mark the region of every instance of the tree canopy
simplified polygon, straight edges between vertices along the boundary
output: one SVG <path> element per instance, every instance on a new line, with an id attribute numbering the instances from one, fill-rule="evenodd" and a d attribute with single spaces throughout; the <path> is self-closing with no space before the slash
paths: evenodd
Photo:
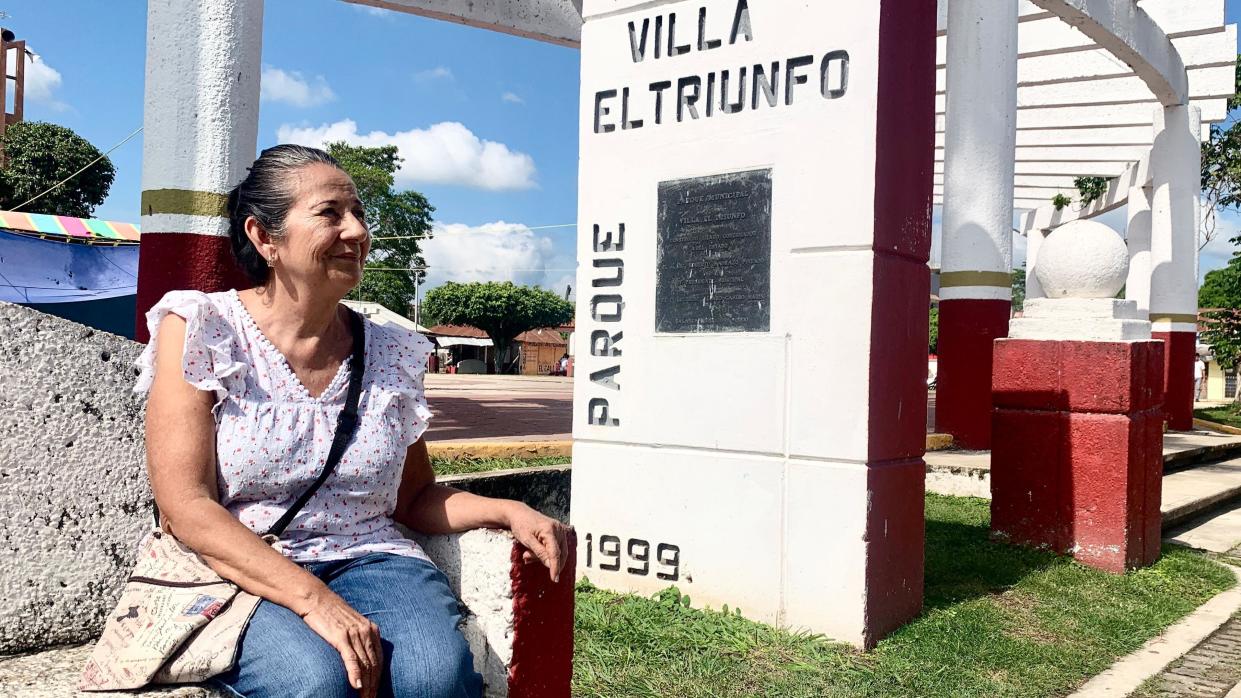
<path id="1" fill-rule="evenodd" d="M 424 311 L 440 323 L 472 326 L 485 332 L 494 343 L 495 357 L 502 357 L 514 339 L 522 333 L 533 329 L 559 326 L 571 321 L 574 311 L 573 304 L 550 291 L 535 287 L 515 285 L 511 282 L 478 282 L 466 283 L 448 282 L 428 292 L 424 302 Z M 493 363 L 489 370 L 499 372 L 500 368 Z"/>
<path id="2" fill-rule="evenodd" d="M 1223 124 L 1211 125 L 1210 138 L 1202 144 L 1201 177 L 1203 222 L 1200 238 L 1200 248 L 1215 236 L 1215 215 L 1217 211 L 1241 209 L 1241 123 L 1232 115 L 1241 105 L 1241 94 L 1232 96 L 1228 101 L 1229 117 Z M 1235 86 L 1241 93 L 1241 56 L 1239 56 L 1235 76 Z"/>
<path id="3" fill-rule="evenodd" d="M 1203 309 L 1202 318 L 1203 329 L 1201 335 L 1202 341 L 1211 346 L 1215 358 L 1224 369 L 1236 368 L 1241 355 L 1241 253 L 1234 253 L 1226 267 L 1208 272 L 1199 291 L 1199 307 Z M 1241 236 L 1232 240 L 1234 244 L 1241 243 Z"/>
<path id="4" fill-rule="evenodd" d="M 1226 369 L 1236 368 L 1241 358 L 1241 256 L 1235 251 L 1227 266 L 1207 273 L 1199 292 L 1199 306 L 1203 311 L 1201 340 L 1210 346 L 1217 361 Z M 1211 126 L 1211 138 L 1202 145 L 1201 181 L 1203 200 L 1204 228 L 1202 235 L 1202 245 L 1215 235 L 1214 215 L 1216 211 L 1241 209 L 1241 122 L 1231 116 L 1225 124 Z M 1241 106 L 1241 96 L 1234 96 L 1227 101 L 1230 113 Z M 1241 90 L 1241 58 L 1236 73 L 1236 86 Z M 1241 235 L 1230 240 L 1234 245 L 1241 244 Z"/>
<path id="5" fill-rule="evenodd" d="M 0 141 L 0 148 L 3 152 L 3 165 L 0 169 L 0 209 L 11 210 L 46 191 L 45 195 L 23 207 L 22 211 L 87 218 L 105 200 L 115 177 L 115 168 L 109 159 L 92 144 L 68 128 L 44 122 L 17 122 L 7 127 Z M 83 167 L 88 168 L 75 176 L 71 176 Z M 55 185 L 69 177 L 63 185 Z"/>
<path id="6" fill-rule="evenodd" d="M 379 303 L 400 314 L 408 316 L 417 292 L 417 285 L 425 276 L 425 261 L 421 253 L 420 240 L 432 237 L 431 215 L 434 209 L 422 194 L 412 191 L 395 191 L 395 173 L 402 161 L 396 146 L 366 147 L 336 142 L 327 145 L 327 150 L 352 177 L 364 206 L 372 238 L 371 251 L 366 263 L 367 271 L 358 287 L 350 293 L 349 298 Z"/>

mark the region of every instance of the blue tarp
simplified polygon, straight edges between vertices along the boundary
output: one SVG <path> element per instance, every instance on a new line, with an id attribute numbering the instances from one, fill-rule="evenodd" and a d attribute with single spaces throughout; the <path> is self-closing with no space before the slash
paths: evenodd
<path id="1" fill-rule="evenodd" d="M 104 246 L 46 240 L 17 234 L 0 229 L 0 300 L 25 305 L 65 303 L 107 299 L 134 295 L 136 291 L 139 245 Z"/>

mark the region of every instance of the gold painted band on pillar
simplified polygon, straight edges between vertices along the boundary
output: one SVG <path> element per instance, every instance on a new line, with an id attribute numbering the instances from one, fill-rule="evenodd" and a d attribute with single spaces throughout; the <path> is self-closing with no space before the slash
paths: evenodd
<path id="1" fill-rule="evenodd" d="M 1179 323 L 1196 324 L 1198 320 L 1198 316 L 1192 313 L 1184 314 L 1150 313 L 1150 322 L 1155 323 Z"/>
<path id="2" fill-rule="evenodd" d="M 168 214 L 227 217 L 227 195 L 222 193 L 177 189 L 144 190 L 141 195 L 141 215 Z"/>
<path id="3" fill-rule="evenodd" d="M 994 271 L 955 271 L 951 272 L 941 272 L 940 277 L 940 288 L 965 287 L 981 287 L 1012 288 L 1012 277 L 1010 273 Z"/>

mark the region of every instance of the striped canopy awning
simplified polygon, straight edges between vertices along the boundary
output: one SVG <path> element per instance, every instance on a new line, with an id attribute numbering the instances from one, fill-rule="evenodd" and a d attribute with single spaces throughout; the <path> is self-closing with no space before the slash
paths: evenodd
<path id="1" fill-rule="evenodd" d="M 120 245 L 138 244 L 140 236 L 139 226 L 130 223 L 35 213 L 0 211 L 0 228 L 18 234 L 47 239 L 51 238 L 69 242 L 79 242 L 89 244 Z"/>

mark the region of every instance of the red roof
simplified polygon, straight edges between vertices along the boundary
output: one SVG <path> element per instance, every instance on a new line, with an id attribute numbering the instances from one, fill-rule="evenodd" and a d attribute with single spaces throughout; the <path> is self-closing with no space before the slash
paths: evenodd
<path id="1" fill-rule="evenodd" d="M 525 344 L 533 344 L 567 346 L 567 340 L 563 338 L 557 329 L 544 328 L 527 331 L 517 336 L 516 341 Z M 433 335 L 453 337 L 484 338 L 489 337 L 485 332 L 472 326 L 452 325 L 437 325 L 429 328 L 429 333 Z"/>

